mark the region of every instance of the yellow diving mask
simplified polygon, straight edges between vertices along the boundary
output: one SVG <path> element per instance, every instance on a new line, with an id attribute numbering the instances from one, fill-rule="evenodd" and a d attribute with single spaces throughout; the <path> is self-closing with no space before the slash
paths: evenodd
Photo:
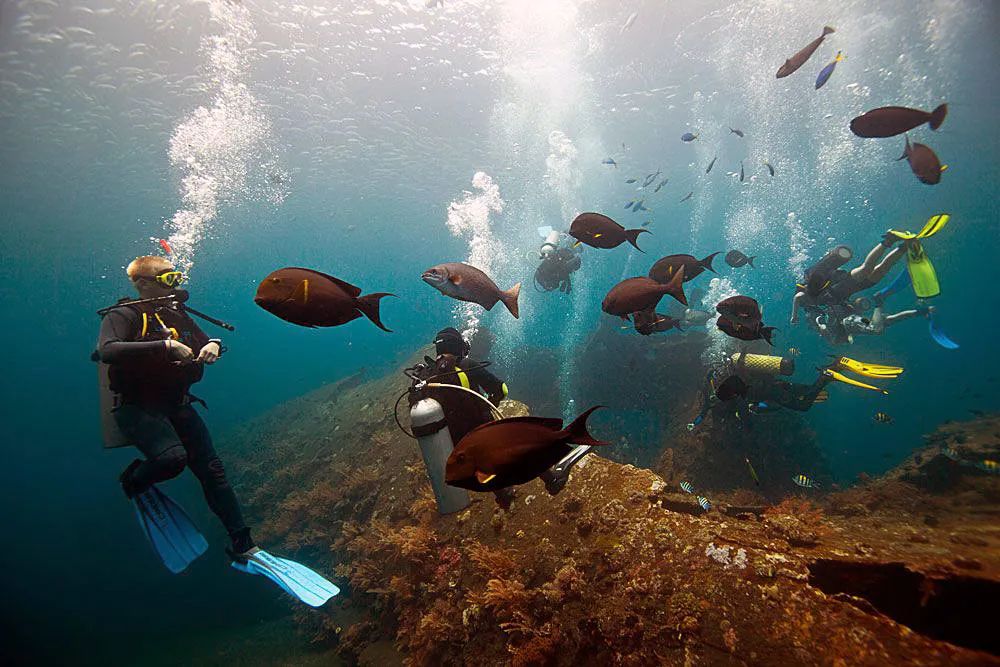
<path id="1" fill-rule="evenodd" d="M 185 281 L 186 277 L 182 272 L 174 270 L 167 270 L 159 273 L 153 278 L 156 282 L 166 287 L 171 288 L 177 287 Z"/>

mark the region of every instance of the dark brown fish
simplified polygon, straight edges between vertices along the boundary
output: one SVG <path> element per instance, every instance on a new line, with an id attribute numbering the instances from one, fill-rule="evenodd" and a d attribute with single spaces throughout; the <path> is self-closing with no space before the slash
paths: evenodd
<path id="1" fill-rule="evenodd" d="M 715 390 L 716 397 L 723 402 L 731 400 L 737 397 L 746 397 L 748 392 L 748 385 L 738 375 L 734 374 L 724 380 Z"/>
<path id="2" fill-rule="evenodd" d="M 801 67 L 812 55 L 824 40 L 825 36 L 836 31 L 831 27 L 825 25 L 821 35 L 785 62 L 778 70 L 776 74 L 776 78 L 782 78 L 786 77 Z"/>
<path id="3" fill-rule="evenodd" d="M 656 313 L 653 309 L 634 313 L 633 318 L 635 330 L 642 335 L 647 336 L 657 332 L 666 332 L 673 328 L 683 331 L 680 320 L 676 319 L 664 314 Z"/>
<path id="4" fill-rule="evenodd" d="M 628 230 L 607 216 L 598 213 L 588 212 L 579 215 L 574 219 L 568 233 L 579 242 L 597 248 L 607 249 L 614 248 L 627 241 L 641 251 L 637 243 L 637 238 L 640 233 L 650 233 L 645 229 L 632 229 Z"/>
<path id="5" fill-rule="evenodd" d="M 942 104 L 929 113 L 922 110 L 896 106 L 881 107 L 867 112 L 853 119 L 850 124 L 851 131 L 857 136 L 867 138 L 885 138 L 907 132 L 925 123 L 929 123 L 930 127 L 935 130 L 943 123 L 947 114 L 947 104 Z"/>
<path id="6" fill-rule="evenodd" d="M 389 331 L 380 321 L 379 302 L 382 297 L 395 295 L 387 293 L 375 293 L 362 296 L 359 288 L 329 275 L 310 269 L 295 267 L 287 267 L 272 272 L 259 285 L 253 301 L 263 309 L 286 321 L 306 327 L 329 327 L 341 325 L 364 315 L 380 328 Z"/>
<path id="7" fill-rule="evenodd" d="M 711 254 L 700 260 L 691 255 L 685 254 L 677 254 L 664 257 L 655 262 L 647 275 L 660 283 L 666 283 L 671 280 L 675 272 L 682 266 L 685 270 L 685 282 L 689 281 L 699 275 L 706 269 L 713 272 L 712 261 L 719 252 Z"/>
<path id="8" fill-rule="evenodd" d="M 750 325 L 757 323 L 761 321 L 762 315 L 758 302 L 751 297 L 740 295 L 736 295 L 725 299 L 719 302 L 716 307 L 716 311 L 721 315 L 741 324 Z"/>
<path id="9" fill-rule="evenodd" d="M 502 419 L 479 426 L 462 438 L 447 460 L 444 479 L 449 485 L 476 491 L 491 491 L 531 481 L 556 464 L 571 451 L 574 445 L 602 446 L 610 443 L 594 439 L 588 432 L 586 422 L 591 413 L 602 406 L 594 406 L 583 413 L 564 429 L 562 419 L 526 416 Z"/>
<path id="10" fill-rule="evenodd" d="M 746 325 L 738 323 L 724 316 L 720 316 L 717 321 L 717 327 L 729 336 L 742 340 L 749 341 L 764 339 L 768 344 L 773 346 L 772 336 L 776 328 L 765 326 L 759 321 L 751 325 Z"/>
<path id="11" fill-rule="evenodd" d="M 683 290 L 684 267 L 681 267 L 670 282 L 666 284 L 660 283 L 648 277 L 636 277 L 623 280 L 612 288 L 602 302 L 602 310 L 606 313 L 628 319 L 629 314 L 654 309 L 664 294 L 669 294 L 681 303 L 687 306 L 687 300 Z"/>
<path id="12" fill-rule="evenodd" d="M 519 318 L 518 296 L 520 291 L 521 283 L 503 292 L 488 275 L 479 269 L 467 264 L 456 262 L 439 264 L 425 271 L 421 276 L 424 281 L 447 296 L 463 301 L 477 303 L 489 311 L 500 300 L 515 318 Z"/>
<path id="13" fill-rule="evenodd" d="M 907 136 L 903 155 L 897 161 L 907 159 L 912 171 L 922 183 L 934 185 L 940 182 L 942 173 L 944 169 L 934 151 L 924 144 L 916 143 L 910 143 Z"/>

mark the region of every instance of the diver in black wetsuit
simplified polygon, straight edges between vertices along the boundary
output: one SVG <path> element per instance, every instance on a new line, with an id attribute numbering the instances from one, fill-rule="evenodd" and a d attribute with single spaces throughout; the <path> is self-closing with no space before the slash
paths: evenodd
<path id="1" fill-rule="evenodd" d="M 130 263 L 126 270 L 140 296 L 139 302 L 124 300 L 107 311 L 103 318 L 95 358 L 108 365 L 108 380 L 114 399 L 113 420 L 124 441 L 140 450 L 146 458 L 133 461 L 120 476 L 122 488 L 129 499 L 141 494 L 153 485 L 177 477 L 186 467 L 191 469 L 201 484 L 207 503 L 225 527 L 232 542 L 232 554 L 244 554 L 255 547 L 235 494 L 227 479 L 223 465 L 214 449 L 209 432 L 192 403 L 201 401 L 189 393 L 190 387 L 202 378 L 205 366 L 215 363 L 222 351 L 221 340 L 209 338 L 178 304 L 181 299 L 171 300 L 184 277 L 164 257 L 144 256 Z"/>
<path id="2" fill-rule="evenodd" d="M 539 257 L 541 261 L 535 272 L 534 278 L 536 289 L 548 292 L 556 290 L 568 294 L 571 290 L 571 282 L 570 275 L 581 267 L 581 260 L 580 253 L 559 244 L 561 236 L 559 232 L 553 231 L 546 238 L 539 251 Z"/>

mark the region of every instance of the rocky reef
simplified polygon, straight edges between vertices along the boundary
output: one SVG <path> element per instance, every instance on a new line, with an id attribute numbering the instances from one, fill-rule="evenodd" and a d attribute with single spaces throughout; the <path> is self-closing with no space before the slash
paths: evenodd
<path id="1" fill-rule="evenodd" d="M 998 459 L 1000 419 L 989 417 L 943 427 L 898 468 L 846 490 L 798 489 L 779 477 L 799 463 L 795 456 L 819 457 L 798 441 L 785 448 L 770 441 L 768 469 L 782 470 L 757 486 L 750 481 L 741 453 L 764 457 L 764 435 L 748 435 L 738 457 L 718 453 L 718 430 L 689 435 L 683 427 L 693 396 L 677 402 L 664 419 L 676 427 L 667 442 L 644 443 L 635 460 L 649 462 L 650 470 L 591 454 L 576 467 L 565 490 L 552 497 L 538 480 L 520 487 L 509 511 L 500 510 L 491 494 L 474 494 L 470 508 L 450 516 L 438 516 L 416 442 L 396 428 L 391 405 L 408 385 L 402 376 L 368 380 L 356 376 L 289 402 L 231 435 L 223 446 L 236 454 L 234 477 L 255 516 L 261 540 L 319 568 L 345 587 L 345 592 L 321 611 L 295 609 L 304 632 L 314 641 L 336 645 L 343 656 L 360 664 L 456 665 L 867 664 L 1000 664 L 1000 642 L 993 630 L 992 604 L 1000 591 L 1000 482 L 981 461 Z M 676 481 L 694 476 L 711 492 L 712 508 L 706 512 Z M 805 426 L 790 417 L 787 439 L 807 437 Z M 703 462 L 708 455 L 737 462 L 712 478 L 720 464 Z M 522 412 L 526 407 L 508 402 L 503 409 Z M 609 423 L 594 428 L 600 437 Z"/>

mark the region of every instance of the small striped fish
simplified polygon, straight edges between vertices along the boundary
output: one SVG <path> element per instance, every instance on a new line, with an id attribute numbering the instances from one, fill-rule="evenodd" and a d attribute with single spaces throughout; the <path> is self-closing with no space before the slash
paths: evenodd
<path id="1" fill-rule="evenodd" d="M 690 483 L 686 481 L 682 481 L 680 484 L 680 488 L 687 493 L 691 494 L 695 493 L 693 487 Z"/>
<path id="2" fill-rule="evenodd" d="M 992 474 L 1000 474 L 1000 464 L 995 460 L 991 460 L 987 459 L 979 463 L 976 467 L 982 470 Z"/>
<path id="3" fill-rule="evenodd" d="M 820 486 L 812 480 L 803 474 L 798 474 L 791 479 L 796 484 L 801 487 L 808 488 L 817 488 Z"/>
<path id="4" fill-rule="evenodd" d="M 711 504 L 708 499 L 702 496 L 698 496 L 697 499 L 699 505 L 706 511 L 710 510 Z"/>
<path id="5" fill-rule="evenodd" d="M 884 423 L 888 424 L 893 422 L 893 418 L 890 416 L 883 412 L 878 412 L 873 416 L 873 420 L 880 423 Z"/>
<path id="6" fill-rule="evenodd" d="M 960 456 L 958 452 L 953 448 L 948 446 L 942 447 L 941 453 L 948 458 L 954 461 L 960 461 Z"/>

